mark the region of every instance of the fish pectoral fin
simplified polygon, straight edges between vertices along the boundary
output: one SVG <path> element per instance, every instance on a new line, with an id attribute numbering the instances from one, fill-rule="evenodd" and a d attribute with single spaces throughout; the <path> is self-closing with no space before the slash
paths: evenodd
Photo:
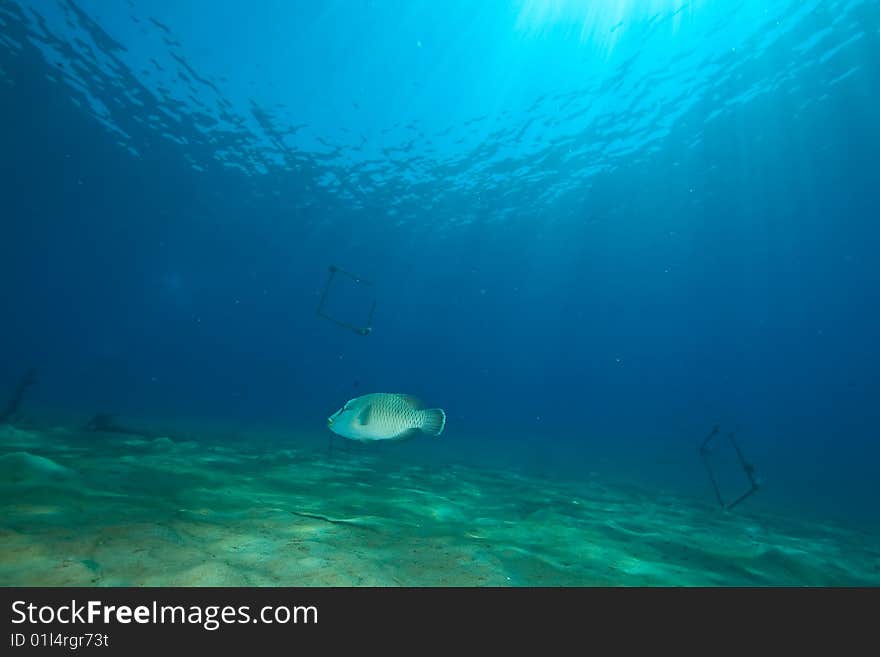
<path id="1" fill-rule="evenodd" d="M 364 426 L 369 423 L 372 411 L 372 406 L 373 405 L 369 404 L 361 410 L 357 417 L 357 420 L 360 425 Z"/>

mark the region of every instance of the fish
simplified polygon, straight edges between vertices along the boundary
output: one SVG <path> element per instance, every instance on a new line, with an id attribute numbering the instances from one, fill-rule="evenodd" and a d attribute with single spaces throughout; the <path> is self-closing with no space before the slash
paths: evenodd
<path id="1" fill-rule="evenodd" d="M 410 395 L 399 393 L 371 393 L 349 400 L 327 419 L 328 427 L 336 434 L 352 440 L 363 442 L 382 441 L 401 441 L 423 433 L 439 437 L 445 428 L 446 420 L 445 410 L 438 408 L 421 409 L 422 404 L 418 399 Z"/>

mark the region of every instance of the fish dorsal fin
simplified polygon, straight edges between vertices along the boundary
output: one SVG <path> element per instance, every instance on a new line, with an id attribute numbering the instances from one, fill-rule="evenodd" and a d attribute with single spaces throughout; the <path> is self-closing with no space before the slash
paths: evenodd
<path id="1" fill-rule="evenodd" d="M 415 409 L 419 408 L 422 404 L 421 400 L 415 396 L 402 393 L 397 393 L 397 396 L 401 399 L 405 401 L 408 406 Z"/>
<path id="2" fill-rule="evenodd" d="M 357 420 L 360 425 L 364 426 L 369 423 L 372 411 L 372 404 L 368 404 L 360 411 L 357 417 Z"/>

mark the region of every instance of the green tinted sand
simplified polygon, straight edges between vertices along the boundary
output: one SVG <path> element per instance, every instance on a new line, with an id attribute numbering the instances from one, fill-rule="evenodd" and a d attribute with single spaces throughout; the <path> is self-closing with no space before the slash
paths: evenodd
<path id="1" fill-rule="evenodd" d="M 365 586 L 767 585 L 880 585 L 880 543 L 877 533 L 750 512 L 726 513 L 702 502 L 591 479 L 573 484 L 451 464 L 426 465 L 402 462 L 385 452 L 365 455 L 303 448 L 286 450 L 117 436 L 100 440 L 63 429 L 36 433 L 0 426 L 0 585 L 201 586 Z"/>

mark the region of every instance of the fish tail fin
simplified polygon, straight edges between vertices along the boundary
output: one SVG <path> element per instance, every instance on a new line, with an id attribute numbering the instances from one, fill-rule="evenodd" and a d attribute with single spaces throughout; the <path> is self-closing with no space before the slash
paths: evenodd
<path id="1" fill-rule="evenodd" d="M 439 408 L 427 409 L 422 411 L 422 417 L 421 430 L 434 436 L 439 436 L 445 428 L 446 418 L 445 412 Z"/>

